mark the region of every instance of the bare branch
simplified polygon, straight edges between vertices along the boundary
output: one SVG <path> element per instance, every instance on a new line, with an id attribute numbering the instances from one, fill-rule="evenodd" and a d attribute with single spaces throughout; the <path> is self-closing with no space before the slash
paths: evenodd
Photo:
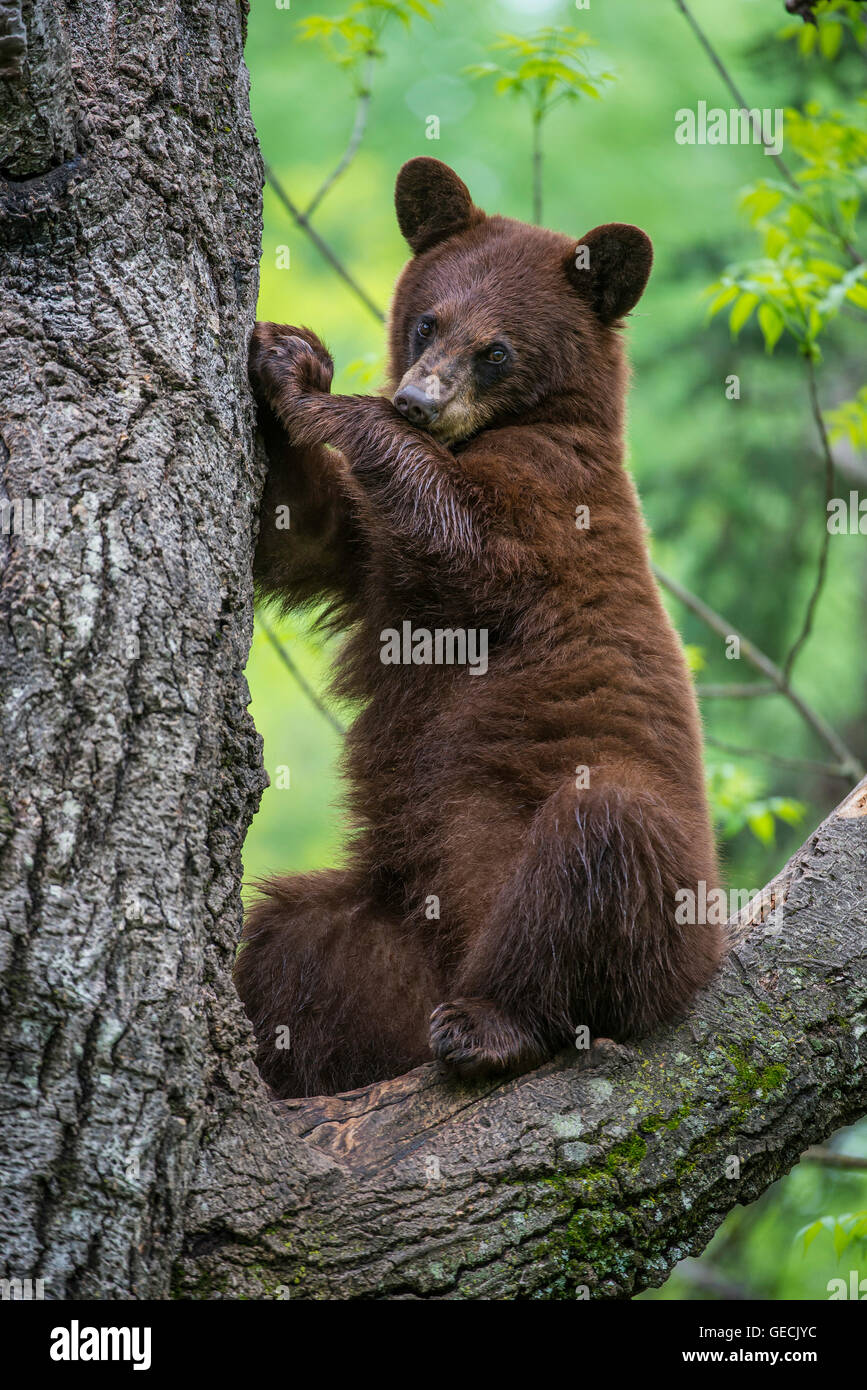
<path id="1" fill-rule="evenodd" d="M 763 652 L 759 649 L 730 622 L 665 572 L 654 564 L 653 571 L 660 583 L 709 627 L 725 639 L 735 637 L 739 640 L 741 654 L 787 698 L 803 719 L 832 751 L 839 760 L 841 767 L 846 769 L 846 775 L 853 780 L 864 776 L 864 769 L 857 758 L 834 730 L 789 684 L 782 670 Z"/>
<path id="2" fill-rule="evenodd" d="M 375 304 L 346 268 L 328 244 L 320 235 L 312 225 L 305 214 L 296 206 L 283 187 L 269 164 L 265 160 L 264 167 L 267 180 L 278 198 L 299 227 L 306 233 L 322 256 L 377 320 L 383 323 L 385 315 Z"/>
<path id="3" fill-rule="evenodd" d="M 767 750 L 734 745 L 706 734 L 705 743 L 736 756 L 760 759 L 773 765 L 794 770 L 812 772 L 841 779 L 847 782 L 851 780 L 848 769 L 840 765 L 805 759 L 793 758 L 777 754 Z"/>
<path id="4" fill-rule="evenodd" d="M 802 1156 L 802 1161 L 814 1162 L 824 1166 L 843 1170 L 867 1172 L 867 1156 L 860 1156 L 837 1152 L 828 1148 L 818 1147 L 810 1147 Z"/>
<path id="5" fill-rule="evenodd" d="M 312 704 L 338 734 L 342 736 L 346 733 L 345 726 L 337 719 L 308 682 L 263 614 L 259 612 L 256 617 L 262 629 L 281 660 Z"/>
<path id="6" fill-rule="evenodd" d="M 372 98 L 371 81 L 374 63 L 376 57 L 375 53 L 367 53 L 366 59 L 353 127 L 346 149 L 334 169 L 324 180 L 314 195 L 304 212 L 304 217 L 309 220 L 326 195 L 354 160 L 365 133 Z"/>
<path id="7" fill-rule="evenodd" d="M 812 414 L 818 432 L 823 454 L 825 477 L 825 502 L 823 536 L 816 577 L 810 597 L 801 631 L 791 648 L 783 664 L 783 676 L 788 684 L 796 658 L 811 634 L 816 609 L 826 580 L 830 540 L 830 528 L 828 522 L 828 508 L 834 494 L 835 486 L 834 462 L 818 397 L 814 363 L 812 357 L 806 356 L 808 387 Z"/>
<path id="8" fill-rule="evenodd" d="M 673 0 L 676 6 L 686 19 L 703 49 L 737 103 L 738 109 L 749 114 L 755 109 L 750 107 L 721 58 L 702 29 L 685 0 Z M 796 179 L 781 156 L 773 152 L 772 157 L 783 175 L 794 190 L 801 191 Z M 751 117 L 755 133 L 768 153 L 772 153 L 772 145 L 765 138 L 760 121 Z"/>
<path id="9" fill-rule="evenodd" d="M 773 151 L 771 144 L 765 138 L 760 120 L 751 114 L 755 108 L 750 108 L 730 73 L 684 0 L 674 0 L 675 5 L 685 17 L 702 47 L 736 101 L 739 109 L 750 117 L 754 130 L 766 153 L 771 155 L 777 166 L 792 188 L 801 194 L 803 190 L 782 157 Z M 840 231 L 822 220 L 814 210 L 810 209 L 809 216 L 838 242 L 854 264 L 860 264 L 863 258 Z"/>
<path id="10" fill-rule="evenodd" d="M 709 684 L 696 686 L 696 694 L 703 699 L 728 698 L 739 699 L 758 698 L 781 693 L 775 685 L 758 683 L 740 684 Z"/>

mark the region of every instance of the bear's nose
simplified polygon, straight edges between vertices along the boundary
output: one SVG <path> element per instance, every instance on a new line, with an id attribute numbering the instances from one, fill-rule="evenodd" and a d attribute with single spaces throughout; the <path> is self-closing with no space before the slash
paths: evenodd
<path id="1" fill-rule="evenodd" d="M 420 388 L 412 384 L 407 384 L 398 391 L 393 399 L 393 403 L 400 412 L 407 417 L 411 423 L 420 427 L 427 427 L 436 419 L 438 412 L 436 403 Z"/>

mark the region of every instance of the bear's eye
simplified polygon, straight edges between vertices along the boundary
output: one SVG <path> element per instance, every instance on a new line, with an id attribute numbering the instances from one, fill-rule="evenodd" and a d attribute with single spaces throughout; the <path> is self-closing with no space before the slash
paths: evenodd
<path id="1" fill-rule="evenodd" d="M 488 361 L 499 364 L 503 363 L 507 358 L 507 350 L 501 345 L 495 343 L 488 351 L 486 355 Z"/>
<path id="2" fill-rule="evenodd" d="M 433 331 L 433 323 L 428 319 L 423 319 L 419 321 L 416 331 L 419 337 L 426 339 L 432 335 Z"/>

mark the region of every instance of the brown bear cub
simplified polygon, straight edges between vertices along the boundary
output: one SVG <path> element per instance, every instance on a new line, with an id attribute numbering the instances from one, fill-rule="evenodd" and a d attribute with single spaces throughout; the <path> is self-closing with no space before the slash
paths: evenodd
<path id="1" fill-rule="evenodd" d="M 700 724 L 684 656 L 653 582 L 638 499 L 623 465 L 625 367 L 619 324 L 643 293 L 653 258 L 648 236 L 631 225 L 604 224 L 577 240 L 479 210 L 457 174 L 435 159 L 416 158 L 401 168 L 396 187 L 396 217 L 414 255 L 398 280 L 390 316 L 390 376 L 387 395 L 331 396 L 332 362 L 318 338 L 306 329 L 258 323 L 251 346 L 251 370 L 270 462 L 255 568 L 258 595 L 289 606 L 326 604 L 329 621 L 348 632 L 334 689 L 362 703 L 346 741 L 345 763 L 354 832 L 346 868 L 273 879 L 249 914 L 236 967 L 236 984 L 257 1033 L 259 1069 L 280 1097 L 333 1092 L 387 1078 L 435 1058 L 461 1077 L 535 1067 L 573 1039 L 579 1027 L 623 1041 L 679 1016 L 718 966 L 724 947 L 719 927 L 677 924 L 675 893 L 717 881 L 704 784 Z M 277 529 L 275 516 L 288 505 L 292 529 Z"/>

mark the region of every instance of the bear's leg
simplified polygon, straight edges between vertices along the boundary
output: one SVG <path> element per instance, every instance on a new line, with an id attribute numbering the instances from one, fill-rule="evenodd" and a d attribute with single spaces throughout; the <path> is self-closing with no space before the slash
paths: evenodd
<path id="1" fill-rule="evenodd" d="M 537 814 L 517 869 L 497 899 L 490 921 L 474 941 L 452 987 L 451 1000 L 433 1011 L 430 1042 L 435 1056 L 460 1075 L 527 1070 L 573 1040 L 584 1025 L 592 1038 L 603 1034 L 621 1041 L 681 1015 L 695 992 L 708 981 L 723 955 L 723 930 L 717 925 L 679 925 L 676 919 L 678 889 L 697 893 L 702 877 L 713 887 L 715 870 L 712 852 L 696 852 L 702 828 L 682 823 L 657 794 L 607 783 L 591 774 L 591 787 L 577 791 L 571 783 L 550 798 Z"/>
<path id="2" fill-rule="evenodd" d="M 262 885 L 263 895 L 248 914 L 233 977 L 257 1036 L 257 1064 L 266 1081 L 280 1097 L 334 1093 L 395 1076 L 431 1059 L 428 1035 L 429 1011 L 442 995 L 442 986 L 416 939 L 381 909 L 373 906 L 358 874 L 329 872 L 280 878 Z"/>

